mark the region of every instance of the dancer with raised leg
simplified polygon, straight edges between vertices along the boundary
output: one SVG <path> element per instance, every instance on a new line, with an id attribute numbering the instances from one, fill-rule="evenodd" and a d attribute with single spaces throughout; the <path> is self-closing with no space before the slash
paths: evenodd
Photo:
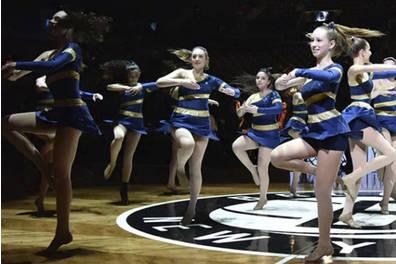
<path id="1" fill-rule="evenodd" d="M 221 80 L 204 72 L 209 66 L 209 56 L 207 50 L 203 47 L 197 46 L 191 51 L 185 49 L 173 51 L 183 61 L 192 63 L 193 69 L 186 69 L 180 68 L 165 76 L 157 79 L 157 86 L 164 87 L 179 86 L 179 92 L 177 102 L 170 119 L 172 139 L 176 142 L 178 147 L 177 154 L 177 174 L 185 175 L 185 165 L 189 160 L 190 188 L 190 201 L 186 212 L 181 222 L 184 226 L 190 224 L 195 214 L 197 200 L 201 189 L 202 181 L 201 165 L 203 158 L 211 132 L 208 103 L 208 99 L 212 91 L 216 90 L 227 95 L 235 97 L 239 97 L 239 90 L 231 87 Z"/>
<path id="2" fill-rule="evenodd" d="M 237 111 L 237 115 L 241 117 L 246 113 L 253 114 L 252 126 L 248 133 L 237 138 L 233 143 L 232 147 L 235 154 L 242 163 L 250 172 L 256 185 L 260 185 L 260 195 L 259 200 L 253 210 L 259 210 L 263 208 L 267 202 L 267 194 L 269 183 L 268 169 L 270 161 L 270 154 L 271 150 L 280 144 L 280 136 L 278 120 L 278 116 L 282 111 L 282 102 L 279 93 L 274 90 L 274 78 L 271 73 L 269 68 L 260 68 L 256 76 L 256 92 L 250 96 L 241 106 Z M 258 149 L 257 167 L 253 164 L 246 151 L 254 149 Z"/>
<path id="3" fill-rule="evenodd" d="M 280 134 L 281 144 L 292 139 L 300 137 L 299 133 L 308 131 L 307 123 L 307 119 L 308 113 L 307 108 L 300 92 L 301 87 L 293 87 L 288 90 L 290 96 L 292 96 L 292 116 L 281 131 Z M 295 198 L 299 196 L 297 193 L 297 186 L 301 172 L 299 171 L 292 171 L 293 175 L 292 182 L 289 189 L 291 196 Z"/>
<path id="4" fill-rule="evenodd" d="M 373 80 L 374 86 L 371 93 L 371 97 L 375 111 L 376 117 L 380 124 L 382 129 L 382 134 L 388 142 L 390 142 L 396 150 L 396 77 L 391 78 Z M 396 161 L 384 168 L 385 169 L 380 180 L 384 183 L 384 190 L 383 199 L 381 203 L 381 212 L 385 214 L 389 213 L 388 205 L 390 196 L 396 201 Z M 396 59 L 393 57 L 388 57 L 383 60 L 383 64 L 392 65 L 396 65 Z"/>
<path id="5" fill-rule="evenodd" d="M 2 67 L 2 72 L 7 75 L 15 70 L 25 70 L 36 71 L 46 75 L 46 82 L 54 97 L 54 108 L 44 114 L 49 121 L 43 120 L 34 112 L 13 114 L 2 119 L 2 133 L 12 144 L 38 167 L 43 175 L 49 177 L 51 171 L 49 164 L 23 133 L 48 134 L 55 134 L 53 154 L 53 171 L 55 180 L 56 192 L 57 224 L 55 236 L 45 252 L 51 253 L 57 250 L 60 246 L 70 243 L 73 239 L 69 226 L 70 207 L 72 196 L 70 173 L 77 149 L 78 141 L 82 131 L 100 133 L 99 129 L 92 118 L 86 105 L 81 99 L 79 88 L 79 76 L 82 61 L 81 52 L 78 44 L 73 41 L 73 34 L 78 32 L 88 38 L 92 32 L 95 37 L 91 36 L 91 40 L 98 38 L 102 40 L 102 34 L 108 30 L 108 18 L 95 16 L 95 13 L 67 12 L 62 10 L 55 13 L 50 21 L 50 32 L 55 41 L 56 51 L 48 61 L 16 62 L 9 62 Z M 81 27 L 84 20 L 86 27 Z M 88 21 L 95 21 L 94 25 Z M 78 28 L 74 29 L 77 24 Z"/>
<path id="6" fill-rule="evenodd" d="M 123 153 L 122 168 L 121 185 L 120 189 L 121 205 L 129 205 L 128 194 L 128 186 L 132 171 L 134 154 L 142 134 L 147 134 L 144 124 L 143 115 L 143 107 L 144 97 L 147 92 L 151 92 L 158 89 L 154 82 L 148 83 L 138 83 L 141 73 L 140 67 L 133 61 L 120 60 L 118 61 L 109 61 L 101 67 L 107 72 L 106 68 L 117 68 L 118 74 L 115 76 L 121 76 L 119 80 L 113 80 L 117 83 L 107 85 L 107 90 L 115 92 L 121 93 L 121 100 L 117 118 L 114 121 L 117 125 L 113 128 L 114 138 L 111 143 L 110 150 L 110 161 L 104 171 L 104 179 L 109 179 L 115 167 L 118 156 L 122 146 L 124 147 Z"/>
<path id="7" fill-rule="evenodd" d="M 353 34 L 347 43 L 348 50 L 348 54 L 353 60 L 353 64 L 348 71 L 348 82 L 350 89 L 352 103 L 343 110 L 342 115 L 349 125 L 351 130 L 350 141 L 350 148 L 354 172 L 342 177 L 342 181 L 346 185 L 348 193 L 345 202 L 343 210 L 339 218 L 339 220 L 355 228 L 361 227 L 353 221 L 353 207 L 359 191 L 362 178 L 371 171 L 379 169 L 390 164 L 396 160 L 396 151 L 392 146 L 381 134 L 381 125 L 377 119 L 373 108 L 370 104 L 370 95 L 373 88 L 373 80 L 396 77 L 396 65 L 372 64 L 369 63 L 371 52 L 369 43 L 361 37 L 376 37 L 384 35 L 381 32 L 369 30 L 353 31 L 349 28 L 344 26 L 340 30 L 347 35 Z M 372 147 L 383 154 L 367 162 L 367 146 Z M 393 186 L 392 181 L 383 186 L 389 198 Z M 381 211 L 385 211 L 381 202 Z"/>
<path id="8" fill-rule="evenodd" d="M 342 45 L 343 39 L 334 23 L 318 26 L 313 32 L 309 34 L 311 51 L 316 60 L 316 65 L 309 69 L 295 69 L 287 75 L 282 75 L 276 82 L 276 89 L 283 90 L 298 85 L 302 85 L 301 93 L 307 106 L 308 114 L 307 124 L 309 131 L 300 134 L 301 137 L 292 140 L 280 145 L 271 152 L 271 161 L 273 165 L 279 168 L 311 174 L 316 176 L 315 187 L 315 193 L 318 208 L 319 236 L 318 244 L 314 251 L 305 258 L 305 262 L 314 262 L 320 260 L 324 255 L 333 255 L 333 249 L 330 238 L 330 230 L 333 218 L 333 213 L 331 197 L 332 187 L 340 166 L 342 155 L 347 147 L 349 127 L 341 115 L 335 108 L 335 100 L 343 72 L 342 66 L 333 62 L 332 57 L 340 55 L 344 51 Z M 304 161 L 304 159 L 317 156 L 317 167 Z"/>

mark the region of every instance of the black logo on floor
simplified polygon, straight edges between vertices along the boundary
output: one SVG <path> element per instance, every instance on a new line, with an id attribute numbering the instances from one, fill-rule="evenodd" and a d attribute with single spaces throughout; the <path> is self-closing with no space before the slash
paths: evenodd
<path id="1" fill-rule="evenodd" d="M 197 205 L 197 214 L 192 224 L 188 226 L 181 226 L 180 222 L 187 206 L 189 200 L 180 200 L 151 205 L 134 209 L 124 213 L 117 218 L 117 225 L 129 232 L 152 239 L 185 246 L 238 253 L 287 257 L 293 256 L 299 258 L 310 253 L 315 246 L 318 236 L 317 204 L 313 192 L 303 192 L 301 197 L 293 198 L 287 193 L 268 193 L 268 202 L 262 210 L 253 210 L 258 198 L 258 194 L 244 194 L 208 197 L 200 198 Z M 389 203 L 390 215 L 384 215 L 380 213 L 379 201 L 383 198 L 376 192 L 360 193 L 356 203 L 353 218 L 363 227 L 359 229 L 353 229 L 337 220 L 342 210 L 345 196 L 342 192 L 332 194 L 334 217 L 331 230 L 332 241 L 335 250 L 334 259 L 351 259 L 362 260 L 367 259 L 374 261 L 396 260 L 396 203 Z"/>

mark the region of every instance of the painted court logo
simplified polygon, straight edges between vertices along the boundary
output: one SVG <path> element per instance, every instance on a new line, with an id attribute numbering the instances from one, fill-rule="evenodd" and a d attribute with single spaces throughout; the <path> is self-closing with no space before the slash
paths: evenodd
<path id="1" fill-rule="evenodd" d="M 301 258 L 310 253 L 316 245 L 318 233 L 317 204 L 313 192 L 304 192 L 301 197 L 291 198 L 288 193 L 268 193 L 268 202 L 263 210 L 252 210 L 258 199 L 258 194 L 242 194 L 207 197 L 199 199 L 197 206 L 197 214 L 192 224 L 188 226 L 179 225 L 189 200 L 181 200 L 155 204 L 130 210 L 120 215 L 117 219 L 117 224 L 126 231 L 148 238 L 174 244 L 206 249 L 248 254 L 275 256 L 290 258 Z M 379 201 L 383 198 L 376 192 L 360 193 L 355 206 L 354 215 L 355 222 L 361 225 L 362 229 L 353 229 L 337 220 L 342 210 L 345 197 L 343 193 L 334 193 L 332 199 L 333 203 L 334 217 L 331 230 L 331 237 L 335 251 L 333 259 L 344 260 L 396 261 L 396 203 L 389 203 L 390 215 L 384 215 L 380 213 Z"/>

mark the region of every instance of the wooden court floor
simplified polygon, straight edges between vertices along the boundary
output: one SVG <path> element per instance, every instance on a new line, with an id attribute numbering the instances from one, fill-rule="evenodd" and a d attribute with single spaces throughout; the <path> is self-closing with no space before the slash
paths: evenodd
<path id="1" fill-rule="evenodd" d="M 126 232 L 116 225 L 116 218 L 122 213 L 130 209 L 156 203 L 187 198 L 189 195 L 163 195 L 167 188 L 157 185 L 132 185 L 128 194 L 133 203 L 127 206 L 122 206 L 114 204 L 119 198 L 118 188 L 114 186 L 110 187 L 94 187 L 74 190 L 72 203 L 71 228 L 74 238 L 73 242 L 60 248 L 59 252 L 50 257 L 42 256 L 36 253 L 45 249 L 53 238 L 56 222 L 55 214 L 44 217 L 35 217 L 34 196 L 27 197 L 24 199 L 2 202 L 1 219 L 1 263 L 27 264 L 40 263 L 79 264 L 98 263 L 110 263 L 185 264 L 208 264 L 233 263 L 237 264 L 254 263 L 276 263 L 284 259 L 280 257 L 271 257 L 241 254 L 199 249 L 175 245 L 148 239 Z M 258 193 L 258 188 L 252 184 L 229 184 L 225 185 L 204 185 L 200 196 L 208 196 L 238 193 Z M 45 201 L 46 210 L 55 211 L 55 200 L 53 190 Z M 286 191 L 289 186 L 285 184 L 270 184 L 270 191 Z M 331 263 L 368 263 L 370 262 L 336 261 Z M 293 259 L 285 263 L 302 263 L 302 259 Z M 304 186 L 300 186 L 300 190 L 304 190 Z M 307 191 L 311 186 L 306 186 Z"/>

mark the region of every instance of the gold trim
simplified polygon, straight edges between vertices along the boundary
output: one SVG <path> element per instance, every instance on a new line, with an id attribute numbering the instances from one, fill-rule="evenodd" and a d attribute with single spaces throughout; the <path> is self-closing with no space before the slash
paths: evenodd
<path id="1" fill-rule="evenodd" d="M 363 94 L 361 95 L 355 95 L 351 96 L 351 99 L 356 100 L 370 99 L 370 94 Z"/>
<path id="2" fill-rule="evenodd" d="M 371 110 L 369 109 L 373 109 L 371 105 L 365 102 L 352 102 L 347 108 L 351 106 L 356 106 L 368 109 Z"/>
<path id="3" fill-rule="evenodd" d="M 273 99 L 272 104 L 274 104 L 278 102 L 282 103 L 282 100 L 278 98 L 274 99 L 274 101 Z"/>
<path id="4" fill-rule="evenodd" d="M 337 82 L 340 82 L 342 78 L 343 74 L 343 72 L 340 68 L 336 67 L 332 67 L 327 70 L 329 70 L 334 69 L 340 72 L 340 77 Z"/>
<path id="5" fill-rule="evenodd" d="M 55 100 L 53 99 L 44 99 L 43 100 L 39 100 L 38 99 L 37 104 L 53 104 Z"/>
<path id="6" fill-rule="evenodd" d="M 387 116 L 396 116 L 396 111 L 389 111 L 377 110 L 375 111 L 376 115 Z"/>
<path id="7" fill-rule="evenodd" d="M 324 121 L 335 117 L 340 116 L 340 113 L 335 109 L 321 113 L 312 115 L 308 115 L 308 123 L 316 123 Z"/>
<path id="8" fill-rule="evenodd" d="M 308 111 L 306 110 L 304 111 L 292 111 L 293 114 L 308 114 Z"/>
<path id="9" fill-rule="evenodd" d="M 62 71 L 54 74 L 50 76 L 47 76 L 46 81 L 47 84 L 49 84 L 59 80 L 69 78 L 73 78 L 77 80 L 80 80 L 80 75 L 78 72 L 71 70 L 67 71 Z"/>
<path id="10" fill-rule="evenodd" d="M 210 96 L 210 94 L 193 94 L 189 95 L 179 96 L 178 99 L 179 101 L 183 100 L 187 100 L 202 99 L 208 99 Z"/>
<path id="11" fill-rule="evenodd" d="M 143 118 L 143 114 L 141 113 L 129 111 L 121 110 L 120 109 L 119 113 L 126 116 L 137 118 Z"/>
<path id="12" fill-rule="evenodd" d="M 223 87 L 224 89 L 224 85 L 225 86 L 228 84 L 224 82 L 219 86 L 218 91 L 220 91 Z"/>
<path id="13" fill-rule="evenodd" d="M 139 104 L 143 103 L 143 99 L 137 99 L 139 100 L 129 101 L 124 103 L 119 106 L 122 107 L 132 105 Z"/>
<path id="14" fill-rule="evenodd" d="M 294 116 L 289 119 L 294 120 L 296 120 L 304 124 L 306 124 L 306 121 L 303 119 L 299 117 L 295 116 Z"/>
<path id="15" fill-rule="evenodd" d="M 266 125 L 260 125 L 252 124 L 252 128 L 256 130 L 266 131 L 271 130 L 279 129 L 279 123 L 274 123 L 276 124 Z"/>
<path id="16" fill-rule="evenodd" d="M 305 101 L 306 105 L 308 106 L 314 103 L 324 99 L 327 97 L 331 98 L 331 99 L 335 100 L 336 96 L 334 93 L 330 92 L 324 92 L 322 93 L 316 94 L 312 96 Z"/>
<path id="17" fill-rule="evenodd" d="M 374 108 L 385 107 L 392 106 L 396 105 L 396 100 L 392 100 L 394 101 L 390 101 L 378 103 L 374 104 Z"/>
<path id="18" fill-rule="evenodd" d="M 86 105 L 86 104 L 82 99 L 78 98 L 69 98 L 71 99 L 67 99 L 55 100 L 54 105 L 56 107 L 70 107 Z"/>
<path id="19" fill-rule="evenodd" d="M 72 63 L 76 58 L 76 54 L 75 52 L 72 48 L 68 48 L 62 51 L 64 52 L 61 53 L 68 53 L 72 55 Z"/>
<path id="20" fill-rule="evenodd" d="M 303 86 L 312 81 L 313 81 L 313 79 L 309 79 L 307 77 L 303 85 Z"/>
<path id="21" fill-rule="evenodd" d="M 207 110 L 197 110 L 189 109 L 181 107 L 176 107 L 174 110 L 174 112 L 178 113 L 183 114 L 194 116 L 201 117 L 209 117 L 209 111 Z"/>

